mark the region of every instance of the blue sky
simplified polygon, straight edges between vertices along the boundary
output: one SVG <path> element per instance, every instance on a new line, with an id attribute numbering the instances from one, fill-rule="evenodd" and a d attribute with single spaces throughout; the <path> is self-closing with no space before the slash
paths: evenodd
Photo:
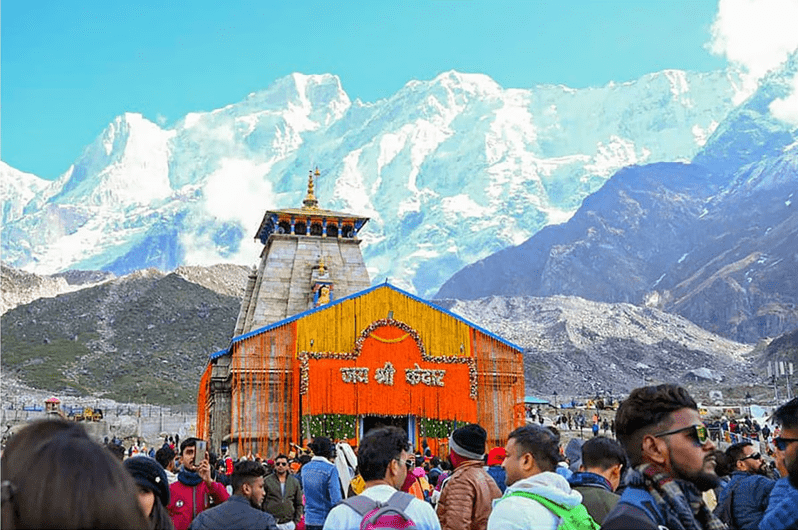
<path id="1" fill-rule="evenodd" d="M 505 88 L 527 88 L 540 83 L 556 83 L 578 88 L 634 79 L 644 74 L 668 68 L 705 71 L 726 67 L 725 57 L 709 52 L 710 30 L 718 11 L 718 0 L 537 1 L 484 0 L 271 1 L 76 1 L 2 0 L 0 15 L 0 158 L 13 167 L 51 180 L 63 172 L 114 117 L 125 112 L 139 112 L 167 127 L 190 111 L 206 111 L 236 102 L 291 72 L 337 74 L 350 97 L 370 102 L 391 95 L 411 79 L 429 79 L 446 70 L 488 74 Z"/>

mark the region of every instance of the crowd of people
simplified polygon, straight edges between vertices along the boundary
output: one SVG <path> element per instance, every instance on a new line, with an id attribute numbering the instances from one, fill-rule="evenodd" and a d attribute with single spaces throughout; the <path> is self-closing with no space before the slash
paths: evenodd
<path id="1" fill-rule="evenodd" d="M 532 421 L 509 432 L 504 447 L 486 448 L 487 431 L 478 424 L 461 425 L 450 434 L 447 455 L 434 456 L 425 443 L 414 453 L 404 430 L 388 425 L 369 430 L 355 449 L 318 435 L 308 444 L 307 451 L 279 454 L 267 460 L 251 455 L 236 460 L 218 458 L 197 438 L 166 440 L 158 451 L 119 451 L 116 439 L 102 445 L 90 439 L 81 425 L 57 419 L 34 422 L 10 439 L 2 455 L 2 528 L 145 528 L 161 530 L 213 529 L 340 530 L 371 528 L 413 528 L 425 530 L 601 529 L 612 530 L 700 530 L 745 529 L 776 530 L 798 528 L 798 397 L 777 408 L 772 420 L 779 426 L 771 439 L 774 466 L 768 466 L 759 444 L 746 440 L 733 443 L 724 451 L 718 449 L 691 396 L 680 386 L 668 384 L 635 389 L 620 405 L 610 428 L 617 438 L 599 435 L 562 444 L 558 428 Z M 342 480 L 342 469 L 350 471 L 355 478 Z"/>

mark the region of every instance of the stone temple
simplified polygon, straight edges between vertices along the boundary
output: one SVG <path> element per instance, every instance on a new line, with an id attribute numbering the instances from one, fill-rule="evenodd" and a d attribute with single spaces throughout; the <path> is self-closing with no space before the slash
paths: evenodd
<path id="1" fill-rule="evenodd" d="M 444 449 L 450 431 L 458 424 L 476 422 L 487 428 L 489 445 L 501 445 L 511 430 L 524 422 L 524 386 L 522 349 L 450 312 L 387 283 L 371 286 L 357 236 L 369 218 L 318 208 L 312 173 L 308 179 L 307 195 L 299 209 L 267 210 L 255 235 L 264 245 L 259 266 L 249 279 L 229 348 L 212 353 L 199 385 L 197 435 L 209 439 L 215 451 L 226 445 L 233 456 L 251 453 L 271 457 L 320 434 L 355 444 L 369 429 L 381 424 L 404 427 L 414 448 L 426 441 L 434 451 Z"/>

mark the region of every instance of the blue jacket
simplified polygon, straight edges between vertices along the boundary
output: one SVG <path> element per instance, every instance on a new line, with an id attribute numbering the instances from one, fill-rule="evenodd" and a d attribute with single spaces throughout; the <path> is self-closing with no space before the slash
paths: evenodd
<path id="1" fill-rule="evenodd" d="M 335 466 L 326 459 L 321 457 L 314 457 L 311 461 L 302 467 L 301 476 L 302 485 L 305 496 L 305 525 L 318 526 L 323 525 L 326 518 L 331 509 L 342 500 L 342 494 L 338 471 Z"/>
<path id="2" fill-rule="evenodd" d="M 233 495 L 228 500 L 217 506 L 206 510 L 198 514 L 189 527 L 190 530 L 208 530 L 226 528 L 233 528 L 243 530 L 277 530 L 275 519 L 269 514 L 253 507 L 248 499 L 240 495 Z"/>
<path id="3" fill-rule="evenodd" d="M 506 489 L 506 473 L 503 467 L 499 466 L 488 466 L 485 468 L 487 472 L 494 480 L 497 484 L 503 495 Z"/>
<path id="4" fill-rule="evenodd" d="M 721 492 L 718 501 L 718 505 L 722 505 L 734 487 L 732 502 L 732 511 L 736 527 L 744 529 L 757 529 L 768 505 L 768 501 L 775 481 L 765 476 L 738 471 L 731 474 L 731 480 Z"/>
<path id="5" fill-rule="evenodd" d="M 784 530 L 798 528 L 798 490 L 790 484 L 788 476 L 777 481 L 771 492 L 768 507 L 759 525 L 759 530 Z"/>

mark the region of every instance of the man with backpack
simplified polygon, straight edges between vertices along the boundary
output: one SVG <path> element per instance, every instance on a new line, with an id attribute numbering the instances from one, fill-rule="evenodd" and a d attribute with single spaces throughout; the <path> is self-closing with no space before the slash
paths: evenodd
<path id="1" fill-rule="evenodd" d="M 324 530 L 359 530 L 396 529 L 441 530 L 440 523 L 431 505 L 407 493 L 399 491 L 404 482 L 408 472 L 408 468 L 413 462 L 413 455 L 408 452 L 407 434 L 397 427 L 383 427 L 371 431 L 362 439 L 358 451 L 358 468 L 365 483 L 365 490 L 359 495 L 346 499 L 330 511 L 324 523 Z"/>
<path id="2" fill-rule="evenodd" d="M 716 486 L 719 480 L 715 470 L 715 446 L 709 438 L 708 430 L 701 420 L 696 403 L 685 389 L 672 383 L 634 389 L 619 407 L 616 416 L 617 437 L 625 449 L 632 466 L 625 479 L 626 488 L 616 506 L 603 521 L 602 530 L 657 530 L 663 527 L 673 530 L 725 530 L 726 526 L 711 511 L 703 501 L 701 493 Z"/>
<path id="3" fill-rule="evenodd" d="M 502 464 L 506 472 L 507 489 L 502 497 L 493 502 L 493 508 L 488 521 L 488 530 L 520 530 L 532 528 L 540 530 L 598 530 L 599 526 L 592 519 L 582 504 L 582 495 L 572 489 L 564 477 L 555 472 L 559 458 L 559 438 L 550 430 L 530 423 L 511 432 L 506 445 L 506 456 Z"/>

